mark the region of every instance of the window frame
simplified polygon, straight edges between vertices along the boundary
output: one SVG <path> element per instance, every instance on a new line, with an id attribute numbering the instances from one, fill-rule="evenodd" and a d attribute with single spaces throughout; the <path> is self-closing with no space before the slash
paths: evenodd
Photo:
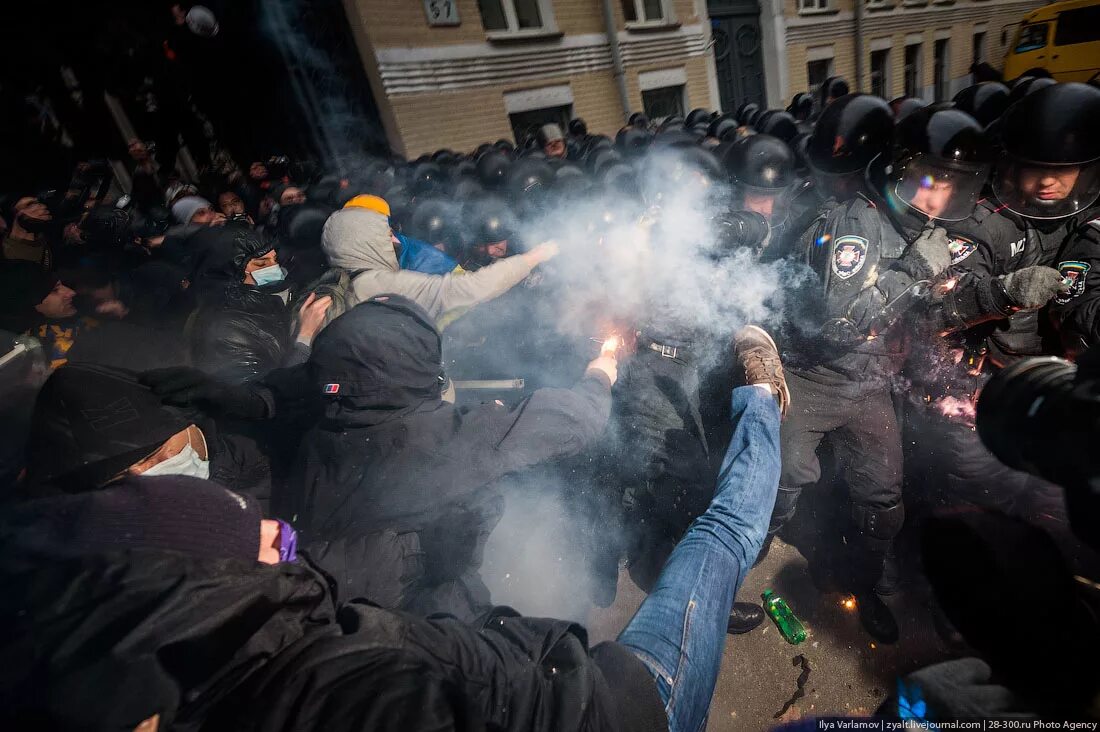
<path id="1" fill-rule="evenodd" d="M 806 63 L 807 83 L 807 91 L 812 94 L 815 99 L 817 99 L 821 84 L 830 77 L 835 75 L 835 57 L 831 56 L 824 56 L 820 58 L 807 59 Z M 815 86 L 811 81 L 811 77 L 810 68 L 812 64 L 818 64 L 820 63 L 826 64 L 826 70 L 821 82 Z"/>
<path id="2" fill-rule="evenodd" d="M 1093 19 L 1086 16 L 1093 15 L 1100 17 L 1100 9 L 1095 6 L 1086 6 L 1086 7 L 1064 10 L 1059 13 L 1054 26 L 1053 34 L 1048 34 L 1049 45 L 1061 48 L 1091 43 L 1100 42 L 1100 31 L 1095 23 L 1089 21 Z M 1080 40 L 1073 40 L 1074 33 L 1081 29 L 1090 30 L 1096 33 L 1095 37 L 1087 37 Z M 1062 28 L 1067 29 L 1066 34 L 1059 35 Z M 1070 42 L 1066 43 L 1067 35 Z"/>
<path id="3" fill-rule="evenodd" d="M 480 2 L 478 4 L 478 14 L 487 36 L 490 40 L 503 39 L 513 39 L 529 37 L 542 37 L 556 35 L 560 35 L 553 11 L 552 0 L 534 0 L 537 6 L 542 24 L 537 28 L 520 28 L 518 22 L 518 14 L 515 7 L 516 0 L 491 0 L 500 3 L 507 27 L 503 29 L 491 29 L 485 28 L 485 21 Z"/>
<path id="4" fill-rule="evenodd" d="M 1041 50 L 1051 45 L 1051 21 L 1041 21 L 1038 22 L 1021 25 L 1018 31 L 1010 52 L 1012 54 L 1021 54 Z M 1020 50 L 1020 45 L 1022 41 L 1023 35 L 1026 29 L 1032 28 L 1042 26 L 1044 29 L 1043 41 L 1041 45 L 1029 47 L 1024 50 Z"/>
<path id="5" fill-rule="evenodd" d="M 988 48 L 988 30 L 974 30 L 971 35 L 972 45 L 972 64 L 985 62 Z"/>
<path id="6" fill-rule="evenodd" d="M 936 38 L 933 42 L 933 86 L 934 102 L 951 101 L 951 38 Z M 942 54 L 938 52 L 942 49 Z"/>
<path id="7" fill-rule="evenodd" d="M 685 115 L 688 108 L 687 89 L 686 84 L 671 84 L 669 85 L 640 90 L 643 113 L 652 120 L 660 118 L 666 118 L 678 114 L 681 116 Z M 646 95 L 661 94 L 668 94 L 670 93 L 675 96 L 678 101 L 679 108 L 679 112 L 673 112 L 672 115 L 657 115 L 651 114 L 651 109 L 647 106 L 646 99 Z"/>
<path id="8" fill-rule="evenodd" d="M 645 0 L 622 0 L 623 3 L 630 3 L 634 6 L 635 20 L 627 18 L 624 11 L 624 27 L 628 30 L 650 28 L 659 28 L 678 25 L 672 0 L 658 0 L 661 8 L 662 18 L 655 20 L 649 19 L 645 13 Z"/>
<path id="9" fill-rule="evenodd" d="M 923 51 L 924 41 L 914 43 L 908 43 L 904 45 L 903 68 L 903 95 L 912 98 L 922 99 L 923 87 Z M 909 86 L 908 56 L 910 48 L 916 48 L 916 57 L 914 61 L 914 71 L 913 76 L 914 88 L 911 93 Z"/>
<path id="10" fill-rule="evenodd" d="M 870 52 L 868 67 L 869 68 L 870 92 L 885 99 L 891 99 L 890 89 L 891 55 L 892 48 L 882 48 L 876 49 L 872 48 Z M 876 54 L 883 54 L 884 62 L 881 74 L 882 94 L 876 94 L 874 82 L 875 71 L 874 68 L 874 62 Z"/>
<path id="11" fill-rule="evenodd" d="M 831 0 L 798 0 L 798 13 L 801 15 L 811 15 L 837 13 L 837 10 L 830 4 Z"/>

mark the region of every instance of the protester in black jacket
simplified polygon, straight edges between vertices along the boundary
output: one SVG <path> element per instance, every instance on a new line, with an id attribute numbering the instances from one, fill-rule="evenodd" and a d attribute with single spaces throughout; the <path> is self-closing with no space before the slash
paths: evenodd
<path id="1" fill-rule="evenodd" d="M 254 501 L 193 477 L 134 478 L 102 491 L 41 499 L 7 510 L 0 518 L 0 581 L 7 590 L 0 599 L 0 619 L 6 630 L 0 642 L 0 728 L 113 730 L 160 729 L 330 731 L 375 730 L 655 731 L 668 728 L 652 676 L 630 650 L 613 641 L 589 649 L 583 628 L 561 620 L 525 618 L 500 607 L 475 628 L 451 618 L 424 619 L 334 597 L 327 578 L 286 545 L 285 526 L 262 520 Z"/>
<path id="2" fill-rule="evenodd" d="M 324 417 L 304 436 L 291 485 L 299 492 L 279 513 L 296 516 L 305 541 L 348 596 L 365 596 L 386 607 L 411 609 L 421 614 L 443 611 L 469 621 L 488 607 L 488 593 L 477 574 L 485 541 L 503 511 L 503 497 L 493 486 L 504 476 L 580 452 L 602 433 L 610 411 L 610 387 L 617 374 L 613 357 L 594 360 L 573 389 L 540 389 L 514 408 L 491 402 L 465 411 L 440 400 L 444 381 L 440 335 L 429 316 L 412 301 L 396 296 L 378 296 L 337 318 L 319 335 L 306 370 L 308 387 L 324 400 Z"/>
<path id="3" fill-rule="evenodd" d="M 297 335 L 292 333 L 288 303 L 291 296 L 285 270 L 279 265 L 273 244 L 264 241 L 250 229 L 236 226 L 222 228 L 204 250 L 194 255 L 193 286 L 201 303 L 189 321 L 188 328 L 192 362 L 201 369 L 227 382 L 238 383 L 256 379 L 274 368 L 302 363 L 308 358 L 309 345 L 323 321 L 306 315 L 312 310 L 320 309 L 322 315 L 330 300 L 310 298 L 303 304 L 302 321 Z"/>

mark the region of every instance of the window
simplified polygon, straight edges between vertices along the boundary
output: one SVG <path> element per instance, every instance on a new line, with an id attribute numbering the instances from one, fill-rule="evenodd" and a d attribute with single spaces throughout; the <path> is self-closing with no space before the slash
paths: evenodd
<path id="1" fill-rule="evenodd" d="M 799 6 L 800 12 L 810 12 L 828 10 L 828 0 L 799 0 Z"/>
<path id="2" fill-rule="evenodd" d="M 833 59 L 821 59 L 807 62 L 807 83 L 808 91 L 816 97 L 818 90 L 821 86 L 832 74 Z"/>
<path id="3" fill-rule="evenodd" d="M 1100 4 L 1089 7 L 1062 11 L 1059 15 L 1055 28 L 1054 45 L 1058 46 L 1100 41 Z"/>
<path id="4" fill-rule="evenodd" d="M 665 5 L 665 0 L 620 0 L 625 20 L 628 24 L 639 23 L 649 23 L 656 24 L 665 23 L 671 20 L 670 13 L 666 12 Z"/>
<path id="5" fill-rule="evenodd" d="M 889 81 L 888 77 L 889 69 L 889 50 L 878 50 L 871 53 L 870 73 L 871 93 L 885 99 L 889 99 Z"/>
<path id="6" fill-rule="evenodd" d="M 552 27 L 547 10 L 543 5 L 549 0 L 477 0 L 485 31 L 511 32 L 545 30 Z"/>
<path id="7" fill-rule="evenodd" d="M 684 116 L 684 93 L 686 88 L 682 85 L 645 90 L 641 93 L 644 112 L 651 120 L 655 120 L 671 116 Z"/>
<path id="8" fill-rule="evenodd" d="M 558 124 L 564 132 L 568 127 L 568 122 L 572 117 L 572 105 L 550 107 L 509 114 L 509 119 L 517 145 L 522 145 L 527 136 L 536 134 L 543 125 L 550 123 Z"/>
<path id="9" fill-rule="evenodd" d="M 976 64 L 984 61 L 986 54 L 986 33 L 984 32 L 977 32 L 973 34 L 972 57 L 972 64 Z"/>
<path id="10" fill-rule="evenodd" d="M 1023 26 L 1020 30 L 1014 52 L 1021 53 L 1045 48 L 1049 23 L 1038 23 Z"/>
<path id="11" fill-rule="evenodd" d="M 905 47 L 904 72 L 904 92 L 905 96 L 916 98 L 921 98 L 921 76 L 920 72 L 922 52 L 922 44 L 910 44 Z"/>
<path id="12" fill-rule="evenodd" d="M 949 85 L 949 78 L 948 39 L 937 39 L 934 44 L 934 92 L 936 101 L 950 100 Z"/>

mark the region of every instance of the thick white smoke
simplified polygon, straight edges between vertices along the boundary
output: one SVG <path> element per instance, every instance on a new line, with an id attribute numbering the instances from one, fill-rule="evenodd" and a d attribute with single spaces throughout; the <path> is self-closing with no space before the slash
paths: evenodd
<path id="1" fill-rule="evenodd" d="M 644 203 L 627 196 L 594 196 L 551 209 L 545 218 L 524 222 L 521 233 L 528 243 L 554 239 L 562 253 L 545 267 L 543 286 L 554 294 L 538 299 L 538 309 L 524 327 L 535 331 L 551 329 L 580 341 L 605 338 L 613 332 L 648 331 L 691 342 L 691 358 L 702 374 L 722 367 L 732 357 L 731 338 L 742 326 L 754 322 L 770 329 L 783 319 L 788 296 L 804 285 L 809 271 L 800 265 L 784 261 L 761 263 L 753 246 L 730 248 L 716 236 L 715 219 L 730 209 L 732 193 L 725 185 L 706 182 L 689 170 L 673 181 L 662 177 L 678 171 L 673 151 L 652 154 L 636 166 Z M 541 471 L 520 490 L 508 490 L 506 514 L 485 548 L 485 575 L 495 603 L 509 604 L 522 612 L 584 620 L 589 601 L 588 594 L 602 580 L 590 574 L 591 566 L 584 555 L 594 539 L 621 545 L 614 522 L 595 520 L 595 529 L 606 534 L 601 537 L 581 537 L 591 526 L 577 519 L 578 505 L 557 472 Z M 618 460 L 645 460 L 626 445 L 618 445 Z M 533 372 L 514 373 L 502 362 L 499 371 L 539 381 Z M 611 486 L 595 484 L 582 489 L 618 492 Z M 550 373 L 561 367 L 552 359 L 540 366 Z M 553 376 L 546 376 L 542 383 L 563 383 Z M 630 365 L 623 359 L 619 372 Z M 512 358 L 502 350 L 500 359 Z"/>

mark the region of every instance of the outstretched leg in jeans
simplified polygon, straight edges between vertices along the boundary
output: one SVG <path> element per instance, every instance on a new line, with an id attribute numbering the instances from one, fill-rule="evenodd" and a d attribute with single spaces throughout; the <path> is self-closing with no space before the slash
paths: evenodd
<path id="1" fill-rule="evenodd" d="M 653 675 L 668 714 L 670 732 L 698 732 L 705 725 L 725 643 L 728 616 L 736 594 L 762 546 L 775 501 L 781 466 L 779 446 L 780 411 L 775 397 L 759 385 L 734 388 L 732 395 L 733 435 L 725 456 L 712 502 L 704 514 L 697 518 L 672 552 L 653 589 L 617 640 L 638 655 Z"/>

